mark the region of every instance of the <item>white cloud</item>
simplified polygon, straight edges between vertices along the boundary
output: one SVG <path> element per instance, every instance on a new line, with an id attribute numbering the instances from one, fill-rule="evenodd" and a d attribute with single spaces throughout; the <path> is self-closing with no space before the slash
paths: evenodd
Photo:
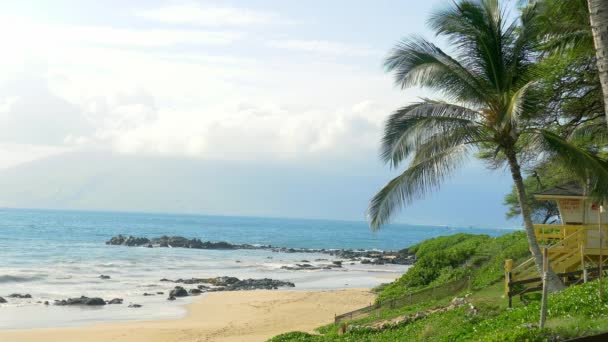
<path id="1" fill-rule="evenodd" d="M 374 151 L 380 130 L 378 124 L 369 113 L 380 109 L 376 106 L 369 106 L 367 111 L 356 110 L 362 106 L 358 104 L 344 108 L 338 108 L 331 111 L 318 110 L 288 110 L 277 105 L 235 104 L 237 105 L 223 105 L 207 109 L 210 115 L 202 116 L 195 112 L 164 110 L 159 111 L 157 118 L 131 127 L 107 127 L 97 135 L 99 145 L 110 145 L 117 151 L 130 154 L 177 155 L 209 159 L 245 160 L 262 159 L 273 160 L 280 159 L 295 160 L 329 155 L 342 158 L 351 158 L 363 152 Z"/>
<path id="2" fill-rule="evenodd" d="M 38 93 L 31 83 L 10 92 L 0 88 L 0 123 L 12 128 L 0 134 L 0 144 L 22 143 L 26 145 L 54 146 L 66 149 L 107 149 L 126 154 L 174 155 L 213 159 L 287 159 L 296 161 L 319 157 L 356 158 L 363 154 L 375 154 L 382 120 L 400 97 L 390 81 L 378 71 L 365 70 L 361 66 L 322 58 L 308 58 L 305 65 L 274 51 L 270 57 L 254 45 L 244 53 L 223 47 L 243 35 L 226 31 L 175 30 L 60 25 L 26 20 L 0 21 L 0 37 L 11 54 L 0 54 L 0 84 L 8 78 L 28 78 L 14 70 L 29 70 L 42 84 Z M 367 48 L 323 41 L 291 41 L 272 41 L 273 47 L 326 55 L 370 55 L 374 52 Z M 194 48 L 179 45 L 205 45 Z M 41 124 L 31 128 L 32 122 Z"/>
<path id="3" fill-rule="evenodd" d="M 120 28 L 104 26 L 78 26 L 62 24 L 50 24 L 33 21 L 26 18 L 0 17 L 0 38 L 5 45 L 16 48 L 30 54 L 37 50 L 50 50 L 68 45 L 73 46 L 96 46 L 143 47 L 166 47 L 180 45 L 222 45 L 229 44 L 243 37 L 243 33 L 227 31 L 180 30 L 174 29 L 146 29 Z"/>
<path id="4" fill-rule="evenodd" d="M 175 5 L 143 11 L 136 14 L 138 16 L 150 20 L 173 24 L 188 24 L 204 26 L 239 26 L 262 25 L 280 22 L 277 14 L 240 8 L 230 7 L 202 7 L 195 4 L 186 4 L 184 5 Z"/>
<path id="5" fill-rule="evenodd" d="M 351 45 L 338 42 L 333 42 L 322 40 L 272 40 L 266 44 L 271 47 L 310 53 L 323 55 L 342 56 L 377 56 L 381 55 L 381 52 L 364 46 Z"/>

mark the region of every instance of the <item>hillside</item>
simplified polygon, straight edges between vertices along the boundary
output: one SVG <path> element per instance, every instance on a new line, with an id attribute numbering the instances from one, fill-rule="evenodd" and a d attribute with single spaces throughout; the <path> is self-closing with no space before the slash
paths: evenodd
<path id="1" fill-rule="evenodd" d="M 514 300 L 514 309 L 508 309 L 503 294 L 502 267 L 505 257 L 523 261 L 528 255 L 524 232 L 517 232 L 496 238 L 480 235 L 461 234 L 428 240 L 407 249 L 417 254 L 418 262 L 405 275 L 390 284 L 378 289 L 378 300 L 383 301 L 401 296 L 431 286 L 438 286 L 460 277 L 471 277 L 470 289 L 454 295 L 430 300 L 414 305 L 380 310 L 374 315 L 346 323 L 346 333 L 342 335 L 340 325 L 330 325 L 318 328 L 319 335 L 295 332 L 274 337 L 271 341 L 419 341 L 536 341 L 559 340 L 608 331 L 608 295 L 598 301 L 598 283 L 594 282 L 571 287 L 559 293 L 550 295 L 548 303 L 548 316 L 546 329 L 538 329 L 540 294 L 536 293 L 527 295 L 520 300 Z"/>

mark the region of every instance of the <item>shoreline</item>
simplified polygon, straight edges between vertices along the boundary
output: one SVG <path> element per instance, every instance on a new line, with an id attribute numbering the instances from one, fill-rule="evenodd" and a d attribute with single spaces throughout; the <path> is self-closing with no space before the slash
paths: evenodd
<path id="1" fill-rule="evenodd" d="M 16 329 L 0 331 L 0 340 L 20 342 L 38 341 L 43 340 L 48 342 L 79 341 L 85 340 L 89 342 L 114 341 L 156 341 L 160 342 L 185 341 L 264 341 L 273 336 L 294 330 L 309 331 L 319 326 L 331 323 L 335 315 L 365 306 L 372 302 L 375 296 L 369 289 L 341 289 L 337 290 L 306 291 L 288 290 L 265 290 L 222 292 L 209 293 L 185 305 L 187 312 L 186 317 L 170 320 L 149 320 L 122 322 L 101 323 L 76 327 L 29 329 Z"/>

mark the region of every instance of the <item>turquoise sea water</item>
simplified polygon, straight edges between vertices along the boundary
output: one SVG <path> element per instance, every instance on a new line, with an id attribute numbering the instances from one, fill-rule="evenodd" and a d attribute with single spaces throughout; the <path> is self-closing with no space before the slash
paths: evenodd
<path id="1" fill-rule="evenodd" d="M 265 250 L 240 250 L 228 251 L 194 250 L 174 248 L 134 248 L 104 245 L 105 241 L 118 234 L 152 237 L 164 235 L 177 235 L 205 240 L 306 248 L 374 249 L 391 250 L 400 249 L 432 237 L 463 232 L 496 236 L 509 230 L 391 225 L 376 233 L 371 232 L 365 222 L 164 214 L 66 211 L 14 209 L 0 209 L 0 297 L 14 293 L 31 293 L 32 299 L 12 299 L 0 308 L 0 328 L 13 328 L 73 325 L 99 321 L 168 318 L 178 317 L 184 313 L 182 305 L 186 300 L 169 303 L 162 296 L 144 297 L 143 292 L 170 291 L 171 284 L 158 281 L 163 278 L 209 277 L 227 275 L 242 278 L 260 278 L 265 277 L 293 281 L 298 289 L 327 289 L 357 287 L 372 287 L 398 276 L 407 270 L 407 266 L 346 264 L 343 269 L 308 271 L 292 271 L 280 269 L 305 260 L 328 259 L 319 263 L 330 263 L 334 258 L 324 254 L 298 253 L 275 253 Z M 130 302 L 144 304 L 143 308 L 135 310 L 120 306 L 106 306 L 102 308 L 72 308 L 45 306 L 38 302 L 48 301 L 81 295 L 98 296 L 107 299 L 118 297 L 125 299 L 125 305 Z M 111 275 L 111 280 L 100 280 L 100 274 Z"/>

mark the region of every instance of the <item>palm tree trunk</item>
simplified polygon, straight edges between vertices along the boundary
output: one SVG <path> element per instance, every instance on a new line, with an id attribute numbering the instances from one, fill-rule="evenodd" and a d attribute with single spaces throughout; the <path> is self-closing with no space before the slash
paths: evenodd
<path id="1" fill-rule="evenodd" d="M 542 254 L 536 237 L 532 220 L 530 207 L 526 199 L 527 198 L 519 164 L 514 149 L 505 150 L 513 180 L 515 184 L 520 205 L 530 251 L 534 259 L 539 274 L 542 275 L 542 267 L 543 263 Z M 553 292 L 561 290 L 565 287 L 562 282 L 549 267 L 547 278 L 549 291 Z"/>
<path id="2" fill-rule="evenodd" d="M 599 73 L 600 82 L 602 87 L 605 113 L 608 124 L 608 0 L 588 0 L 588 4 L 593 37 L 596 53 L 597 65 Z"/>

